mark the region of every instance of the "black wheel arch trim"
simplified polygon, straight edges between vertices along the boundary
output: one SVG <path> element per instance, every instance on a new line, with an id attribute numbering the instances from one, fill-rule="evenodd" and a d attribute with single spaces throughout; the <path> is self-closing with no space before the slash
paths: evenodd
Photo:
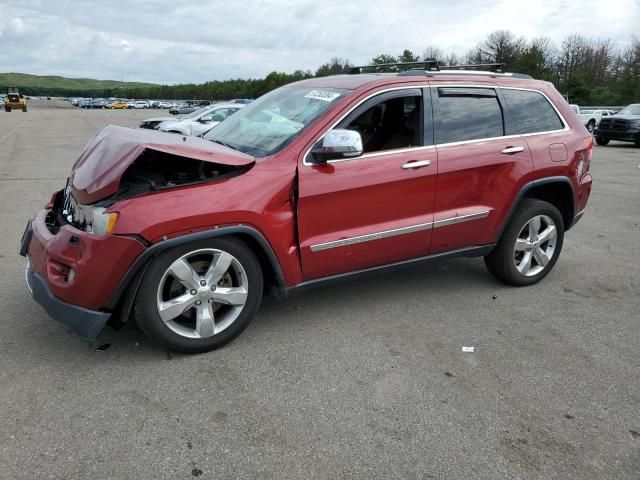
<path id="1" fill-rule="evenodd" d="M 538 186 L 556 183 L 560 183 L 568 185 L 572 193 L 571 204 L 572 213 L 571 214 L 572 221 L 567 225 L 565 225 L 565 231 L 568 231 L 576 222 L 576 193 L 573 185 L 568 177 L 564 176 L 553 176 L 532 181 L 525 184 L 518 193 L 509 211 L 502 224 L 495 241 L 497 244 L 502 236 L 506 227 L 516 211 L 521 201 L 529 190 Z"/>
<path id="2" fill-rule="evenodd" d="M 105 306 L 105 310 L 111 311 L 117 308 L 122 298 L 124 298 L 125 303 L 120 310 L 121 315 L 128 315 L 143 274 L 149 263 L 153 258 L 167 249 L 193 242 L 225 236 L 236 235 L 247 235 L 256 241 L 266 256 L 274 272 L 278 291 L 287 291 L 281 267 L 273 248 L 263 235 L 255 228 L 245 225 L 238 225 L 215 228 L 211 230 L 202 231 L 188 234 L 161 241 L 152 245 L 142 252 L 129 268 L 121 280 L 118 286 Z M 128 291 L 131 284 L 134 291 Z"/>

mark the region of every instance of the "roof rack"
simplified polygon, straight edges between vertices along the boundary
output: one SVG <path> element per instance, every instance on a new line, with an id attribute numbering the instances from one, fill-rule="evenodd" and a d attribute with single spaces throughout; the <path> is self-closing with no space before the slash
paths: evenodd
<path id="1" fill-rule="evenodd" d="M 361 66 L 355 66 L 351 67 L 348 71 L 349 74 L 358 74 L 363 73 L 362 70 L 367 69 L 389 68 L 396 67 L 415 67 L 422 66 L 424 70 L 431 71 L 439 71 L 438 62 L 436 59 L 427 59 L 423 61 L 388 63 L 376 64 Z"/>
<path id="2" fill-rule="evenodd" d="M 412 72 L 417 71 L 463 70 L 480 69 L 484 69 L 494 73 L 505 73 L 505 63 L 489 63 L 477 64 L 440 66 L 437 59 L 427 59 L 422 61 L 406 62 L 388 63 L 349 67 L 348 74 L 358 74 L 363 73 L 363 70 L 368 69 L 393 68 L 402 67 L 414 67 L 407 70 Z"/>
<path id="3" fill-rule="evenodd" d="M 488 63 L 484 64 L 477 64 L 459 65 L 455 65 L 443 66 L 442 69 L 454 70 L 458 70 L 481 69 L 485 69 L 492 72 L 497 73 L 505 73 L 505 63 Z"/>

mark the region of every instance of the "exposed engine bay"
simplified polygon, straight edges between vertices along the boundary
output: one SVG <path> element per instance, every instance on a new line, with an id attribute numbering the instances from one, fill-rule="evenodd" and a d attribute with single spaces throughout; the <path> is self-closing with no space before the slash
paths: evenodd
<path id="1" fill-rule="evenodd" d="M 253 165 L 234 166 L 218 164 L 208 161 L 190 158 L 152 149 L 145 149 L 142 153 L 123 173 L 117 192 L 99 201 L 89 205 L 83 205 L 74 198 L 73 191 L 68 181 L 65 189 L 56 193 L 52 211 L 47 217 L 47 226 L 52 233 L 57 233 L 60 226 L 68 223 L 81 230 L 97 233 L 96 225 L 108 207 L 118 201 L 133 197 L 167 189 L 227 179 L 241 174 L 249 170 Z"/>
<path id="2" fill-rule="evenodd" d="M 145 150 L 123 174 L 118 192 L 112 196 L 97 203 L 103 206 L 110 205 L 116 201 L 145 193 L 204 182 L 215 181 L 235 176 L 246 172 L 252 166 L 237 166 L 223 165 L 201 160 L 194 159 L 154 150 Z"/>

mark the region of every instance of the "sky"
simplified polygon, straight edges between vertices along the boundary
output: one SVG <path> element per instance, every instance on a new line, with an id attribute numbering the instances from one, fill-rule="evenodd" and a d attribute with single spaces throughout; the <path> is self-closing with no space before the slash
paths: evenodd
<path id="1" fill-rule="evenodd" d="M 506 29 L 529 38 L 545 35 L 559 45 L 567 34 L 574 33 L 593 38 L 609 39 L 622 48 L 628 45 L 633 34 L 640 35 L 640 0 L 618 0 L 612 3 L 601 0 L 422 0 L 272 0 L 126 0 L 79 1 L 61 0 L 0 0 L 0 71 L 173 84 L 237 78 L 260 78 L 272 71 L 313 70 L 333 57 L 346 58 L 357 64 L 367 64 L 371 58 L 381 53 L 400 54 L 405 48 L 420 54 L 428 45 L 463 54 L 495 30 Z"/>

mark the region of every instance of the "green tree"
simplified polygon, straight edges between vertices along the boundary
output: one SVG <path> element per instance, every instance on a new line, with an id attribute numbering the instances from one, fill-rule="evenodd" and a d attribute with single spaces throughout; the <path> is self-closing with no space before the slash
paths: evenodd
<path id="1" fill-rule="evenodd" d="M 584 77 L 579 74 L 572 74 L 569 78 L 567 88 L 568 99 L 570 103 L 581 104 L 588 104 L 591 100 L 591 91 Z"/>
<path id="2" fill-rule="evenodd" d="M 320 66 L 316 71 L 315 76 L 319 77 L 337 74 L 347 73 L 349 69 L 353 66 L 348 59 L 344 59 L 335 57 L 331 59 L 331 61 Z"/>

